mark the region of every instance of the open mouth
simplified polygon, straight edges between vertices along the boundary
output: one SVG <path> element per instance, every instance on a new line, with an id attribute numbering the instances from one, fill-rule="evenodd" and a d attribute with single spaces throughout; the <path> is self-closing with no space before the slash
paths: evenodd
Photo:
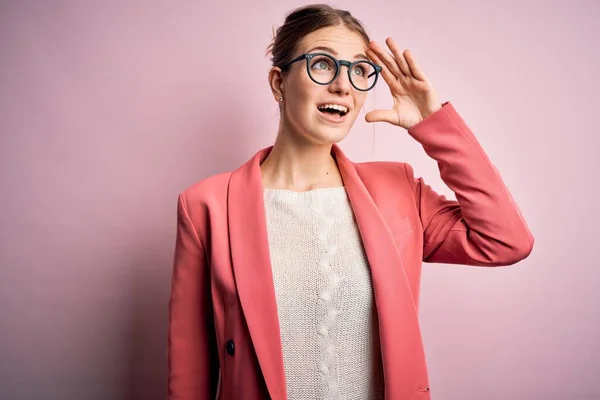
<path id="1" fill-rule="evenodd" d="M 324 104 L 317 107 L 320 112 L 326 116 L 338 119 L 344 118 L 343 117 L 348 114 L 349 110 L 347 107 L 341 105 L 335 104 Z"/>

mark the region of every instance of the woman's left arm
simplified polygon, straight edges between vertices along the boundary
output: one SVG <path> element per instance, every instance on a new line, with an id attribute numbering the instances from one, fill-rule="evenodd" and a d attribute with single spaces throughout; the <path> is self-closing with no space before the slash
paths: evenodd
<path id="1" fill-rule="evenodd" d="M 500 175 L 467 125 L 449 102 L 441 104 L 433 87 L 408 50 L 401 53 L 392 39 L 388 38 L 387 42 L 392 54 L 388 54 L 377 43 L 372 42 L 367 51 L 368 56 L 382 67 L 382 76 L 390 88 L 394 101 L 393 107 L 388 110 L 375 110 L 366 115 L 367 122 L 383 121 L 405 128 L 411 136 L 421 144 L 428 155 L 437 161 L 442 179 L 456 195 L 457 201 L 447 199 L 434 191 L 420 179 L 415 179 L 410 165 L 405 165 L 407 178 L 414 192 L 416 204 L 424 231 L 423 261 L 477 265 L 510 265 L 528 256 L 533 248 L 534 238 Z"/>
<path id="2" fill-rule="evenodd" d="M 415 179 L 411 166 L 405 164 L 407 178 L 413 189 L 424 233 L 423 260 L 429 262 L 492 266 L 513 264 L 527 257 L 533 249 L 534 238 L 498 171 L 493 165 L 469 128 L 450 103 L 445 103 L 442 108 L 410 129 L 408 133 L 421 144 L 428 155 L 437 161 L 442 179 L 455 194 L 458 201 L 447 199 L 434 191 L 420 179 Z"/>

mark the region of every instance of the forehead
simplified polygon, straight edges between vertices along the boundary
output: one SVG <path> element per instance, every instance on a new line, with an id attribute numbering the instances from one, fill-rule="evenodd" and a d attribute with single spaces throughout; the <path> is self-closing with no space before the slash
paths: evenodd
<path id="1" fill-rule="evenodd" d="M 336 51 L 340 57 L 346 57 L 350 58 L 358 54 L 364 53 L 367 47 L 365 41 L 361 35 L 343 26 L 334 26 L 320 29 L 310 33 L 304 37 L 298 45 L 298 53 L 301 54 L 307 52 L 316 47 L 323 47 L 330 48 Z"/>

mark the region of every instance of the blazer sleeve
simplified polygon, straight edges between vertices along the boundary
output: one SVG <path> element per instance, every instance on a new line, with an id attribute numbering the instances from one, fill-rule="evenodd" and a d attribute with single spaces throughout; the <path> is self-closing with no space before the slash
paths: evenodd
<path id="1" fill-rule="evenodd" d="M 408 130 L 409 134 L 421 144 L 428 155 L 437 161 L 442 179 L 455 194 L 457 201 L 447 199 L 437 193 L 420 178 L 416 179 L 410 166 L 405 164 L 406 176 L 413 190 L 423 229 L 423 261 L 427 262 L 490 266 L 511 265 L 527 257 L 532 251 L 534 238 L 499 173 L 493 165 L 469 128 L 450 103 L 446 101 L 440 109 Z"/>
<path id="2" fill-rule="evenodd" d="M 190 217 L 184 196 L 180 195 L 178 200 L 176 240 L 169 307 L 168 346 L 168 400 L 201 400 L 214 399 L 217 389 L 218 367 L 218 357 L 214 350 L 216 346 L 214 342 L 215 337 L 211 303 L 209 270 L 204 248 Z"/>

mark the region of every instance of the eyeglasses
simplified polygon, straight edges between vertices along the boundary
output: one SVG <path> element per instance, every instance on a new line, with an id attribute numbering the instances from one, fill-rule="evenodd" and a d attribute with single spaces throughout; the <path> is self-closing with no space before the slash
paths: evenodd
<path id="1" fill-rule="evenodd" d="M 342 65 L 348 67 L 348 74 L 350 82 L 355 89 L 361 91 L 369 91 L 375 86 L 382 68 L 368 60 L 359 60 L 352 62 L 344 60 L 338 60 L 329 54 L 323 53 L 310 53 L 301 55 L 282 66 L 282 70 L 287 68 L 292 64 L 302 60 L 306 60 L 307 72 L 312 81 L 321 85 L 327 85 L 333 82 L 338 76 Z"/>

